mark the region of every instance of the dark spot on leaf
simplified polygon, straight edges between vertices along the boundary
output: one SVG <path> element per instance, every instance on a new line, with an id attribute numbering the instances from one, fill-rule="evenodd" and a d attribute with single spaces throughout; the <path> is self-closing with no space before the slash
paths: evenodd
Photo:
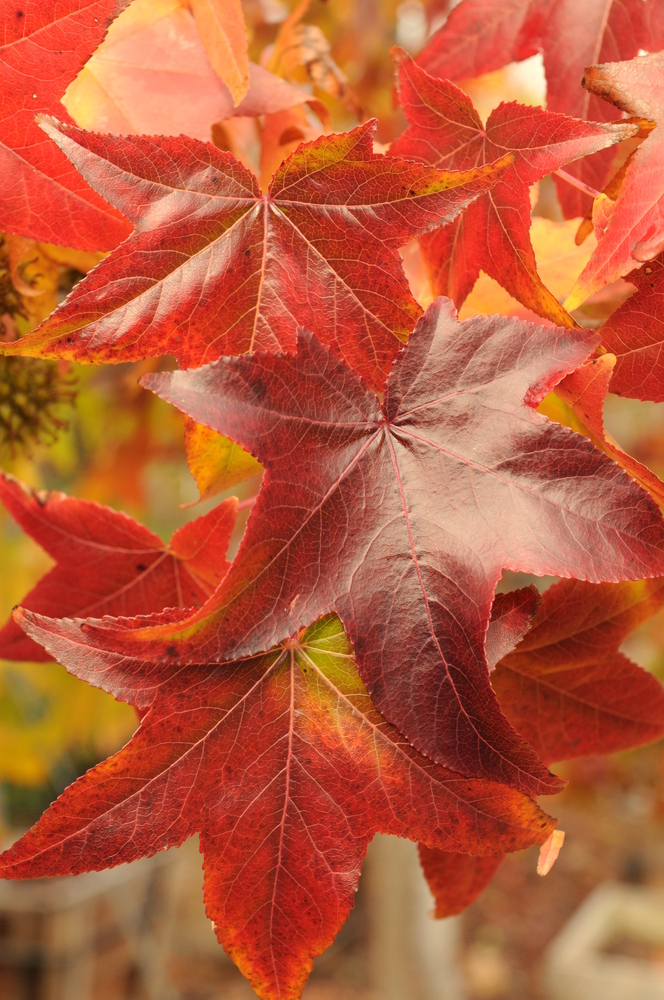
<path id="1" fill-rule="evenodd" d="M 177 651 L 175 646 L 168 646 L 166 650 L 167 655 L 171 656 L 175 656 Z"/>
<path id="2" fill-rule="evenodd" d="M 251 387 L 252 393 L 256 400 L 261 401 L 266 397 L 267 390 L 265 385 L 260 378 L 254 377 L 253 383 Z"/>
<path id="3" fill-rule="evenodd" d="M 136 567 L 137 571 L 142 572 L 146 570 L 147 566 L 139 562 Z"/>
<path id="4" fill-rule="evenodd" d="M 16 13 L 17 19 L 21 19 L 25 16 L 25 12 L 21 10 L 17 10 Z"/>

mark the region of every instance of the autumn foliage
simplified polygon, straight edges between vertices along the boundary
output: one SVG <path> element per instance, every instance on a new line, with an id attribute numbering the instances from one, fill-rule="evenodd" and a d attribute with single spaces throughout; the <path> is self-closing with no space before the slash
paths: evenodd
<path id="1" fill-rule="evenodd" d="M 395 90 L 407 127 L 385 148 L 320 30 L 304 23 L 301 3 L 254 64 L 240 0 L 1 0 L 0 225 L 6 269 L 0 361 L 55 385 L 69 365 L 145 361 L 141 385 L 184 414 L 187 459 L 204 500 L 263 475 L 236 555 L 227 559 L 239 504 L 230 496 L 177 531 L 168 544 L 133 518 L 94 501 L 30 489 L 7 472 L 0 477 L 0 501 L 54 563 L 0 631 L 0 658 L 62 663 L 72 675 L 136 708 L 141 721 L 127 746 L 80 777 L 0 859 L 2 878 L 32 878 L 95 870 L 155 853 L 198 833 L 205 861 L 205 903 L 219 940 L 261 998 L 299 998 L 313 963 L 348 917 L 368 843 L 377 831 L 416 840 L 439 917 L 462 911 L 488 883 L 505 853 L 547 842 L 556 824 L 534 800 L 564 786 L 551 764 L 638 746 L 664 736 L 664 687 L 619 651 L 624 638 L 664 605 L 664 483 L 613 439 L 602 423 L 606 393 L 664 401 L 664 145 L 664 5 L 661 1 L 461 0 L 416 57 L 394 48 Z M 469 79 L 541 52 L 548 107 L 503 102 L 484 120 L 462 86 Z M 84 274 L 60 304 L 24 306 L 38 295 L 25 263 L 31 253 Z M 543 246 L 556 225 L 584 256 L 566 288 L 549 279 Z M 540 180 L 554 177 L 562 221 L 539 230 L 531 214 Z M 6 422 L 11 431 L 41 405 L 7 380 Z M 495 595 L 504 571 L 562 578 L 541 595 L 533 585 Z M 488 278 L 501 296 L 501 316 L 481 304 Z M 359 124 L 333 129 L 340 107 Z"/>

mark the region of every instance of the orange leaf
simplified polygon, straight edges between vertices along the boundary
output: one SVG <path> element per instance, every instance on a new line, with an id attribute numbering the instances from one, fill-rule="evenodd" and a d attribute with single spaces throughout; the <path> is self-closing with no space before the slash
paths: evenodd
<path id="1" fill-rule="evenodd" d="M 626 453 L 604 428 L 603 419 L 603 407 L 616 361 L 615 354 L 605 354 L 589 361 L 559 383 L 554 393 L 569 406 L 577 418 L 576 422 L 571 422 L 562 414 L 547 410 L 547 400 L 542 411 L 590 438 L 594 444 L 617 462 L 650 493 L 660 506 L 664 506 L 664 483 L 644 465 Z"/>
<path id="2" fill-rule="evenodd" d="M 227 86 L 232 96 L 234 106 L 238 106 L 247 93 L 249 85 L 247 36 L 242 6 L 240 0 L 191 0 L 192 11 L 212 68 Z"/>
<path id="3" fill-rule="evenodd" d="M 185 417 L 185 443 L 188 465 L 197 485 L 200 495 L 200 500 L 206 500 L 262 472 L 262 466 L 247 452 L 224 436 L 204 425 Z"/>
<path id="4" fill-rule="evenodd" d="M 546 841 L 541 845 L 537 868 L 537 874 L 544 877 L 551 869 L 556 860 L 564 842 L 565 834 L 563 830 L 554 830 Z"/>

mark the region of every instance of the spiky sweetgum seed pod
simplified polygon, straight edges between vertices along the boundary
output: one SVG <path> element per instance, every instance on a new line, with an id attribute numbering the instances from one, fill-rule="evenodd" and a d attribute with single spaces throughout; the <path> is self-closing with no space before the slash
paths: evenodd
<path id="1" fill-rule="evenodd" d="M 61 374 L 57 362 L 21 357 L 0 357 L 0 443 L 14 452 L 27 449 L 31 444 L 53 442 L 60 431 L 67 429 L 69 423 L 57 414 L 56 409 L 63 405 L 73 405 L 75 397 L 74 380 L 70 374 Z"/>

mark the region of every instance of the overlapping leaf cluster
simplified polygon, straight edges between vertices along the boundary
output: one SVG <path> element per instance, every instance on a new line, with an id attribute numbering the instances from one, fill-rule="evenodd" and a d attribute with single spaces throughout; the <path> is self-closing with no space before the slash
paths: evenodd
<path id="1" fill-rule="evenodd" d="M 664 692 L 659 682 L 620 653 L 621 640 L 664 602 L 664 485 L 606 434 L 601 413 L 607 391 L 661 401 L 663 198 L 659 126 L 664 80 L 664 12 L 659 0 L 627 4 L 573 6 L 565 0 L 462 0 L 416 61 L 395 50 L 399 99 L 409 125 L 386 154 L 374 152 L 373 121 L 343 133 L 330 132 L 323 91 L 358 107 L 320 34 L 301 25 L 301 7 L 283 26 L 271 55 L 271 70 L 306 67 L 318 97 L 250 62 L 238 0 L 117 4 L 77 0 L 63 13 L 52 0 L 3 5 L 1 158 L 11 179 L 0 196 L 1 228 L 24 237 L 110 252 L 34 330 L 1 348 L 6 355 L 96 363 L 175 356 L 181 370 L 144 376 L 142 383 L 185 413 L 188 457 L 202 495 L 209 498 L 262 471 L 262 482 L 236 557 L 225 558 L 238 506 L 233 497 L 178 531 L 168 545 L 135 520 L 89 501 L 30 490 L 5 473 L 0 498 L 13 517 L 56 561 L 0 633 L 0 656 L 11 659 L 57 659 L 74 675 L 136 707 L 142 722 L 127 746 L 73 784 L 0 860 L 3 877 L 28 878 L 98 869 L 173 846 L 198 832 L 205 857 L 205 902 L 219 939 L 262 998 L 299 997 L 316 955 L 328 945 L 350 911 L 366 846 L 377 830 L 415 839 L 441 916 L 462 910 L 492 877 L 504 853 L 546 841 L 556 824 L 532 799 L 563 787 L 550 763 L 639 745 L 664 736 Z M 582 328 L 540 276 L 531 234 L 531 186 L 555 172 L 567 216 L 583 216 L 592 189 L 598 197 L 578 233 L 594 228 L 596 245 L 566 304 L 569 310 L 625 274 L 638 289 L 596 332 Z M 549 108 L 502 103 L 485 122 L 455 82 L 543 50 Z M 502 285 L 531 318 L 456 315 L 482 272 Z M 416 237 L 435 300 L 424 313 L 406 281 L 399 250 Z M 494 597 L 503 570 L 564 577 L 541 597 L 533 587 Z M 252 116 L 264 142 L 258 161 L 242 138 Z M 272 163 L 278 165 L 268 186 L 255 177 Z"/>

